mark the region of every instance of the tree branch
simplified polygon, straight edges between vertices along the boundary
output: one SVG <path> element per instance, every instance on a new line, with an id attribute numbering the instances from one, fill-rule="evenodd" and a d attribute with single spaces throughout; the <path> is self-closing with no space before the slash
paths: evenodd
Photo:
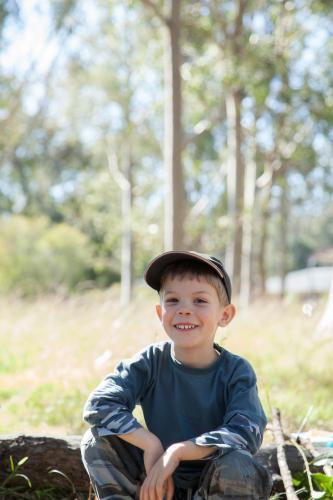
<path id="1" fill-rule="evenodd" d="M 280 416 L 280 412 L 278 408 L 273 408 L 272 412 L 273 430 L 274 437 L 277 448 L 277 458 L 281 474 L 285 488 L 287 500 L 298 500 L 298 498 L 293 487 L 292 482 L 292 477 L 288 466 L 284 449 L 285 444 L 284 439 L 283 432 L 281 424 Z"/>
<path id="2" fill-rule="evenodd" d="M 205 119 L 201 120 L 195 124 L 193 128 L 193 132 L 186 135 L 184 139 L 184 147 L 193 142 L 194 142 L 202 135 L 208 130 L 222 122 L 221 110 L 217 110 L 210 119 Z"/>
<path id="3" fill-rule="evenodd" d="M 119 167 L 117 155 L 109 150 L 107 154 L 108 164 L 109 171 L 121 190 L 124 191 L 130 189 L 130 184 L 128 180 Z"/>
<path id="4" fill-rule="evenodd" d="M 237 39 L 241 33 L 242 29 L 243 19 L 244 14 L 246 5 L 247 4 L 247 0 L 239 0 L 238 3 L 238 10 L 236 19 L 235 24 L 234 34 L 234 38 Z"/>

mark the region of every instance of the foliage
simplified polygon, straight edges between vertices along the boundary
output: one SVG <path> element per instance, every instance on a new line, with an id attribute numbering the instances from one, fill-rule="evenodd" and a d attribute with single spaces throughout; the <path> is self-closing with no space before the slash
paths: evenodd
<path id="1" fill-rule="evenodd" d="M 53 264 L 60 273 L 57 283 L 73 289 L 78 280 L 90 280 L 102 288 L 119 279 L 123 225 L 121 218 L 121 189 L 115 171 L 109 168 L 108 155 L 117 157 L 120 172 L 129 159 L 132 184 L 132 233 L 134 244 L 134 274 L 139 278 L 148 259 L 163 248 L 165 183 L 162 145 L 164 133 L 163 114 L 164 87 L 163 66 L 164 37 L 160 20 L 138 1 L 73 0 L 47 1 L 38 9 L 27 10 L 27 20 L 18 16 L 18 1 L 8 0 L 0 5 L 0 52 L 4 57 L 0 67 L 0 164 L 2 171 L 0 183 L 0 211 L 3 218 L 15 218 L 17 213 L 35 220 L 42 217 L 51 223 L 64 223 L 76 228 L 87 240 L 83 244 L 92 258 L 81 273 L 67 268 L 69 250 L 58 248 Z M 187 211 L 184 229 L 186 245 L 223 256 L 234 231 L 228 212 L 228 156 L 225 96 L 230 88 L 238 88 L 241 98 L 242 155 L 245 172 L 252 159 L 256 164 L 256 189 L 252 213 L 256 226 L 252 236 L 253 282 L 259 282 L 258 275 L 277 273 L 284 257 L 287 271 L 304 266 L 309 255 L 317 249 L 333 245 L 333 235 L 327 222 L 332 210 L 332 63 L 331 20 L 326 1 L 283 2 L 272 0 L 263 5 L 253 2 L 208 2 L 196 1 L 182 3 L 181 35 L 184 144 L 183 155 Z M 31 256 L 20 262 L 19 272 L 4 279 L 0 270 L 2 291 L 17 288 L 25 293 L 54 289 Z M 46 38 L 42 51 L 34 47 L 20 58 L 12 55 L 16 42 L 23 37 L 31 12 L 36 16 Z M 281 201 L 285 194 L 288 202 L 287 217 L 281 217 Z M 46 249 L 54 245 L 54 236 L 44 243 Z M 35 230 L 33 221 L 30 228 L 33 240 Z M 282 244 L 281 234 L 286 234 L 286 245 Z M 24 284 L 17 276 L 27 274 Z M 261 244 L 265 236 L 269 241 L 265 246 Z M 244 227 L 250 219 L 244 214 Z M 59 241 L 68 237 L 59 233 Z"/>
<path id="2" fill-rule="evenodd" d="M 319 499 L 323 499 L 325 500 L 332 499 L 333 495 L 333 478 L 322 473 L 311 473 L 311 477 L 312 487 L 310 487 L 308 475 L 305 472 L 294 474 L 293 483 L 295 487 L 301 490 L 299 493 L 299 498 L 310 499 L 308 498 Z"/>
<path id="3" fill-rule="evenodd" d="M 0 253 L 0 288 L 3 292 L 14 291 L 27 295 L 37 294 L 43 292 L 53 292 L 61 288 L 71 290 L 86 277 L 91 263 L 91 251 L 87 238 L 77 229 L 64 224 L 51 225 L 46 218 L 29 218 L 22 216 L 14 216 L 1 220 Z"/>
<path id="4" fill-rule="evenodd" d="M 31 483 L 28 477 L 20 472 L 18 472 L 19 470 L 24 464 L 28 459 L 28 457 L 25 457 L 20 460 L 15 464 L 11 455 L 9 460 L 10 466 L 10 472 L 8 475 L 1 484 L 0 487 L 0 491 L 1 493 L 1 489 L 5 489 L 6 485 L 12 481 L 17 478 L 21 478 L 25 480 L 29 487 L 31 487 Z"/>

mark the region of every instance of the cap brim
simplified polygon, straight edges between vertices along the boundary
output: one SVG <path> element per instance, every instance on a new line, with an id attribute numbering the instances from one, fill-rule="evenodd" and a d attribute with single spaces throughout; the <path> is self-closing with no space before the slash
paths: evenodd
<path id="1" fill-rule="evenodd" d="M 152 260 L 148 266 L 144 274 L 144 278 L 147 284 L 154 289 L 158 291 L 160 290 L 160 282 L 161 276 L 165 268 L 169 265 L 178 261 L 183 260 L 191 260 L 198 261 L 204 263 L 213 269 L 221 278 L 224 282 L 225 276 L 219 268 L 214 263 L 203 256 L 194 252 L 188 251 L 169 251 L 171 252 L 166 252 Z"/>

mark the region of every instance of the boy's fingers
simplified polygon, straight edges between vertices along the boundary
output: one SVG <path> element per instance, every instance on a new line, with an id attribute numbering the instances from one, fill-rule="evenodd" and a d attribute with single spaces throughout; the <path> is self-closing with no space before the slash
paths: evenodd
<path id="1" fill-rule="evenodd" d="M 156 499 L 159 500 L 163 500 L 164 495 L 164 491 L 163 482 L 162 484 L 159 480 L 156 484 L 155 490 L 156 494 Z"/>
<path id="2" fill-rule="evenodd" d="M 146 478 L 141 487 L 140 492 L 140 500 L 149 500 L 149 487 L 147 482 L 147 478 Z"/>
<path id="3" fill-rule="evenodd" d="M 167 481 L 166 488 L 166 500 L 171 500 L 173 499 L 174 491 L 174 485 L 173 480 L 170 476 Z"/>

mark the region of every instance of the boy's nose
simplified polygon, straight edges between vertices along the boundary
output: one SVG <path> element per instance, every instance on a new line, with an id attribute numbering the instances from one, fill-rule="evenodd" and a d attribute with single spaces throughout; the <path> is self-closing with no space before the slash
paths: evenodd
<path id="1" fill-rule="evenodd" d="M 178 311 L 178 314 L 182 316 L 187 316 L 191 314 L 192 312 L 190 307 L 185 304 L 180 304 Z"/>

